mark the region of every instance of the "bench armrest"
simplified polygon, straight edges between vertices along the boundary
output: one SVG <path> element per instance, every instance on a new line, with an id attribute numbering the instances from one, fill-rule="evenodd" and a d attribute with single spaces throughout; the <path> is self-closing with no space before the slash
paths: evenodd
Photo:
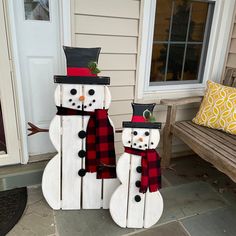
<path id="1" fill-rule="evenodd" d="M 172 106 L 184 105 L 194 103 L 200 103 L 202 100 L 203 96 L 197 96 L 193 97 L 189 97 L 176 99 L 162 99 L 160 102 L 161 105 Z"/>

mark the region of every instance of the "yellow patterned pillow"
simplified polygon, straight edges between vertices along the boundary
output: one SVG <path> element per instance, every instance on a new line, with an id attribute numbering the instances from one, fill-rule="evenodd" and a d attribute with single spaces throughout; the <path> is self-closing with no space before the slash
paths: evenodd
<path id="1" fill-rule="evenodd" d="M 216 129 L 222 130 L 232 134 L 236 134 L 236 88 L 229 87 L 218 84 L 208 80 L 207 85 L 207 89 L 199 110 L 196 116 L 193 120 L 194 123 Z"/>

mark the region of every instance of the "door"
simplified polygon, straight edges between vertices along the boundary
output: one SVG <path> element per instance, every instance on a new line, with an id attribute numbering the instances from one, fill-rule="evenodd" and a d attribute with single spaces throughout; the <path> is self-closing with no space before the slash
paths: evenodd
<path id="1" fill-rule="evenodd" d="M 60 1 L 56 0 L 13 0 L 14 7 L 13 8 L 16 28 L 16 32 L 19 60 L 21 71 L 21 75 L 26 122 L 31 122 L 40 127 L 41 128 L 48 128 L 51 120 L 55 114 L 56 111 L 53 97 L 55 88 L 53 77 L 54 74 L 62 74 L 64 71 L 62 60 L 63 56 L 62 47 L 60 40 L 60 27 L 59 4 Z M 41 133 L 28 137 L 28 147 L 30 155 L 36 155 L 55 151 L 49 139 L 48 133 Z"/>
<path id="2" fill-rule="evenodd" d="M 3 0 L 0 0 L 0 74 L 0 134 L 0 166 L 4 165 L 20 163 L 20 146 L 18 138 L 18 130 L 16 117 L 16 113 L 14 101 L 13 86 L 12 82 L 13 80 L 12 75 L 12 71 L 10 63 L 10 59 L 7 37 L 7 31 L 5 27 L 6 26 L 3 2 Z"/>

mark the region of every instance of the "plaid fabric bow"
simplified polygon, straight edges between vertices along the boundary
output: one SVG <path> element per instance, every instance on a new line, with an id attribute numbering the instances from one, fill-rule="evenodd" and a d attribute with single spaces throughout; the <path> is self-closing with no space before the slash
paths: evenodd
<path id="1" fill-rule="evenodd" d="M 141 185 L 139 191 L 139 192 L 144 193 L 146 194 L 148 187 L 150 192 L 154 192 L 160 189 L 161 187 L 161 176 L 160 161 L 160 157 L 156 151 L 155 149 L 140 150 L 127 147 L 125 147 L 125 152 L 131 154 L 135 155 L 142 156 L 141 163 L 142 170 L 141 179 Z"/>
<path id="2" fill-rule="evenodd" d="M 114 142 L 114 132 L 112 127 L 109 121 L 108 115 L 108 111 L 104 109 L 97 109 L 93 112 L 89 112 L 78 110 L 62 107 L 57 107 L 58 110 L 57 115 L 84 115 L 82 116 L 89 115 L 90 117 L 87 127 L 86 134 L 86 154 L 85 167 L 87 172 L 97 172 L 97 179 L 101 179 L 116 178 L 116 160 Z"/>

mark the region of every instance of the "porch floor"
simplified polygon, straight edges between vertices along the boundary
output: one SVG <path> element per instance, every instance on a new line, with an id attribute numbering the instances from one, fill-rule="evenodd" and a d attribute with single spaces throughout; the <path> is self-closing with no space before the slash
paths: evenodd
<path id="1" fill-rule="evenodd" d="M 109 211 L 105 210 L 59 211 L 52 211 L 43 198 L 40 187 L 35 187 L 29 188 L 29 192 L 28 204 L 24 214 L 19 222 L 8 235 L 11 236 L 31 236 L 35 235 L 42 236 L 50 235 L 71 236 L 78 235 L 85 236 L 93 236 L 97 235 L 110 236 L 130 235 L 145 236 L 157 235 L 166 236 L 183 236 L 187 235 L 196 236 L 210 236 L 235 235 L 236 229 L 236 184 L 231 181 L 228 177 L 218 171 L 209 164 L 196 156 L 190 156 L 173 160 L 170 169 L 164 171 L 163 176 L 163 187 L 161 191 L 164 202 L 164 211 L 159 223 L 150 229 L 123 229 L 117 226 L 110 217 Z"/>

